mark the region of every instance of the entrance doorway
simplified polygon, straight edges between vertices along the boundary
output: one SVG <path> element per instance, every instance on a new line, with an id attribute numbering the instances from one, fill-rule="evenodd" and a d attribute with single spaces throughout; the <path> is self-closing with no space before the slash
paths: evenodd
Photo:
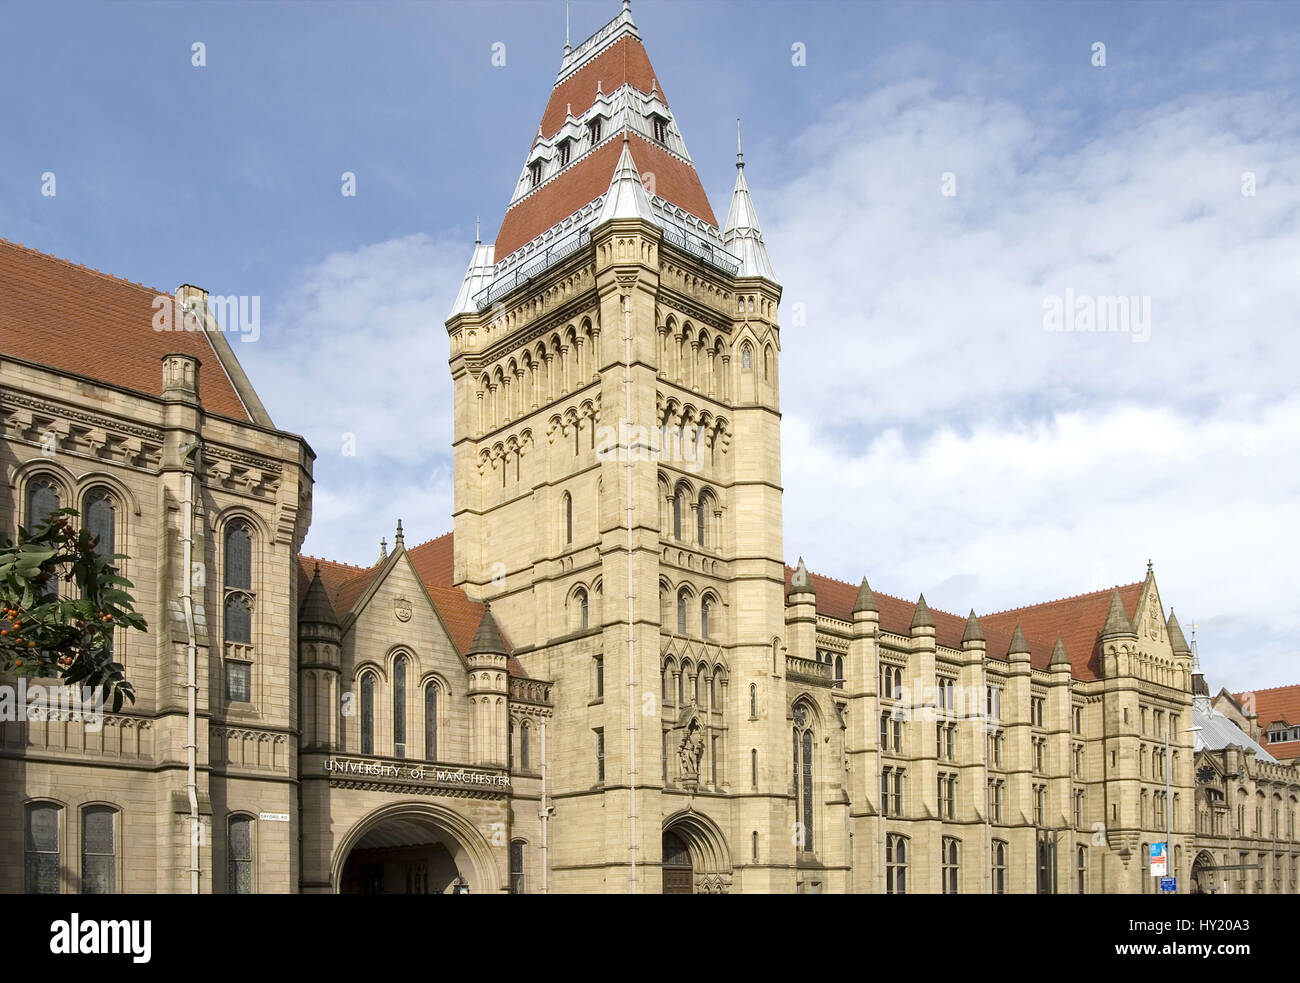
<path id="1" fill-rule="evenodd" d="M 694 873 L 689 852 L 685 843 L 673 832 L 664 832 L 662 838 L 662 873 L 664 894 L 693 894 Z"/>
<path id="2" fill-rule="evenodd" d="M 446 834 L 431 823 L 413 819 L 391 819 L 367 831 L 351 849 L 344 864 L 339 887 L 341 893 L 366 894 L 448 894 L 461 875 L 451 849 L 455 845 Z"/>

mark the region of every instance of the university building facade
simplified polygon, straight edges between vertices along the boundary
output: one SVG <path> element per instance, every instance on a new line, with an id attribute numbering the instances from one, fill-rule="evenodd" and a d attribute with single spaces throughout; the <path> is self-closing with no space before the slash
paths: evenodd
<path id="1" fill-rule="evenodd" d="M 115 640 L 138 700 L 98 726 L 62 719 L 0 720 L 0 891 L 190 892 L 1136 893 L 1153 890 L 1151 846 L 1167 841 L 1178 890 L 1218 890 L 1245 853 L 1240 890 L 1294 893 L 1297 770 L 1244 747 L 1248 726 L 1203 740 L 1193 650 L 1160 596 L 1153 571 L 1126 586 L 985 616 L 958 616 L 787 564 L 782 528 L 779 377 L 781 297 L 739 155 L 726 222 L 717 221 L 627 7 L 565 57 L 494 243 L 477 242 L 447 323 L 454 402 L 454 532 L 408 547 L 401 524 L 368 567 L 299 555 L 310 522 L 313 452 L 301 438 L 275 428 L 195 286 L 170 296 L 201 330 L 155 331 L 158 292 L 0 241 L 0 421 L 0 511 L 10 536 L 54 507 L 73 505 L 120 553 L 151 631 Z M 1266 799 L 1248 849 L 1216 832 L 1212 784 Z"/>

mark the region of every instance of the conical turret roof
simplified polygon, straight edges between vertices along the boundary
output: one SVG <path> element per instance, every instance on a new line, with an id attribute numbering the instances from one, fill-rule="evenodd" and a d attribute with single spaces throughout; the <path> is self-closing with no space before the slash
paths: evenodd
<path id="1" fill-rule="evenodd" d="M 482 620 L 466 654 L 471 655 L 486 654 L 507 655 L 507 649 L 489 605 L 485 605 Z"/>
<path id="2" fill-rule="evenodd" d="M 316 564 L 311 581 L 305 594 L 300 610 L 299 620 L 301 624 L 317 624 L 338 627 L 339 623 L 320 575 L 320 566 Z"/>

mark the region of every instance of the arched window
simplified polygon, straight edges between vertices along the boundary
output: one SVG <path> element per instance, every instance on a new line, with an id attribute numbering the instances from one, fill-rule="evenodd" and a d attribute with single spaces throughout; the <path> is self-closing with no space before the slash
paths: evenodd
<path id="1" fill-rule="evenodd" d="M 662 682 L 663 686 L 662 699 L 665 704 L 669 704 L 673 702 L 672 678 L 672 666 L 667 664 L 663 667 L 662 674 Z"/>
<path id="2" fill-rule="evenodd" d="M 360 736 L 361 753 L 367 755 L 374 754 L 374 674 L 367 672 L 361 678 Z"/>
<path id="3" fill-rule="evenodd" d="M 116 512 L 114 500 L 108 492 L 102 489 L 95 489 L 88 494 L 84 500 L 83 513 L 84 527 L 95 540 L 95 553 L 101 557 L 111 557 L 116 551 L 115 537 L 116 527 Z"/>
<path id="4" fill-rule="evenodd" d="M 522 721 L 520 728 L 520 752 L 519 756 L 520 770 L 527 772 L 530 768 L 530 726 L 528 721 Z"/>
<path id="5" fill-rule="evenodd" d="M 514 763 L 515 757 L 514 753 L 515 733 L 515 723 L 512 717 L 508 722 L 507 747 L 507 772 L 514 772 Z"/>
<path id="6" fill-rule="evenodd" d="M 748 343 L 742 345 L 741 358 L 743 372 L 752 370 L 752 350 Z"/>
<path id="7" fill-rule="evenodd" d="M 227 857 L 227 894 L 253 894 L 253 820 L 246 816 L 231 816 L 228 822 Z"/>
<path id="8" fill-rule="evenodd" d="M 232 594 L 226 598 L 225 607 L 225 630 L 224 639 L 228 643 L 251 644 L 251 607 L 247 595 L 239 594 Z"/>
<path id="9" fill-rule="evenodd" d="M 680 487 L 674 495 L 672 505 L 673 533 L 673 538 L 678 541 L 682 541 L 682 514 L 684 506 L 684 497 Z"/>
<path id="10" fill-rule="evenodd" d="M 758 753 L 757 749 L 751 749 L 751 784 L 753 789 L 758 789 Z"/>
<path id="11" fill-rule="evenodd" d="M 60 852 L 62 808 L 54 803 L 44 802 L 33 802 L 25 806 L 24 892 L 28 894 L 60 894 Z"/>
<path id="12" fill-rule="evenodd" d="M 905 837 L 895 834 L 889 834 L 886 838 L 886 894 L 906 894 L 907 859 L 907 841 Z"/>
<path id="13" fill-rule="evenodd" d="M 425 751 L 425 759 L 429 761 L 437 761 L 438 686 L 432 682 L 426 685 L 424 693 Z"/>
<path id="14" fill-rule="evenodd" d="M 749 710 L 750 718 L 754 720 L 757 716 L 756 695 L 756 684 L 751 683 L 749 686 Z"/>
<path id="15" fill-rule="evenodd" d="M 759 858 L 759 835 L 757 829 L 751 833 L 752 862 L 757 862 Z"/>
<path id="16" fill-rule="evenodd" d="M 711 637 L 710 632 L 710 619 L 712 603 L 710 599 L 706 595 L 701 602 L 701 637 L 707 639 Z"/>
<path id="17" fill-rule="evenodd" d="M 565 536 L 564 541 L 566 545 L 573 543 L 573 499 L 567 491 L 562 498 L 562 507 Z"/>
<path id="18" fill-rule="evenodd" d="M 52 479 L 41 477 L 33 480 L 27 485 L 26 504 L 26 528 L 33 530 L 45 521 L 49 514 L 60 509 L 60 499 L 58 486 Z"/>
<path id="19" fill-rule="evenodd" d="M 579 629 L 587 629 L 589 625 L 589 613 L 588 596 L 585 590 L 579 590 L 577 597 L 579 624 Z"/>
<path id="20" fill-rule="evenodd" d="M 795 705 L 793 712 L 794 724 L 793 730 L 794 784 L 796 799 L 796 820 L 802 833 L 799 848 L 810 853 L 814 847 L 814 766 L 813 755 L 814 743 L 811 712 L 802 702 Z"/>
<path id="21" fill-rule="evenodd" d="M 1007 864 L 1007 845 L 1004 841 L 994 840 L 992 846 L 992 893 L 1001 894 L 1005 893 Z"/>
<path id="22" fill-rule="evenodd" d="M 1086 894 L 1086 874 L 1087 870 L 1086 853 L 1086 848 L 1078 845 L 1077 850 L 1076 868 L 1077 876 L 1077 893 L 1082 894 Z"/>
<path id="23" fill-rule="evenodd" d="M 509 859 L 510 867 L 510 894 L 525 894 L 524 854 L 525 848 L 525 841 L 516 839 L 511 842 Z"/>
<path id="24" fill-rule="evenodd" d="M 842 685 L 844 680 L 843 667 L 843 656 L 836 655 L 834 665 L 834 678 L 837 685 Z"/>
<path id="25" fill-rule="evenodd" d="M 408 659 L 400 654 L 393 662 L 393 706 L 392 710 L 393 726 L 394 758 L 406 758 L 406 687 Z"/>
<path id="26" fill-rule="evenodd" d="M 687 631 L 687 614 L 688 592 L 684 589 L 678 593 L 677 614 L 677 633 L 680 635 L 685 635 Z"/>
<path id="27" fill-rule="evenodd" d="M 703 681 L 704 671 L 702 666 L 698 668 L 694 677 L 694 701 L 697 706 L 703 706 Z"/>
<path id="28" fill-rule="evenodd" d="M 110 806 L 89 806 L 82 810 L 81 894 L 116 894 L 116 810 Z"/>
<path id="29" fill-rule="evenodd" d="M 701 495 L 697 503 L 697 544 L 700 546 L 708 546 L 707 527 L 707 520 L 709 501 L 706 496 Z"/>
<path id="30" fill-rule="evenodd" d="M 946 894 L 958 894 L 959 856 L 959 841 L 954 837 L 943 837 L 941 843 L 941 870 L 942 892 Z"/>
<path id="31" fill-rule="evenodd" d="M 251 568 L 252 542 L 251 535 L 246 525 L 240 522 L 233 522 L 227 528 L 225 534 L 224 567 L 224 586 L 228 589 L 252 591 L 252 573 Z"/>

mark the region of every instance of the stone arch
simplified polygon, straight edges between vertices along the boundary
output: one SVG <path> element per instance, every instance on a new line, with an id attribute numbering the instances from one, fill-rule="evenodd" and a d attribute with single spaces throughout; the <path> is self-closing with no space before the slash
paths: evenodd
<path id="1" fill-rule="evenodd" d="M 331 859 L 331 883 L 335 893 L 342 892 L 344 867 L 350 854 L 367 835 L 380 830 L 387 825 L 413 824 L 430 828 L 443 835 L 442 843 L 446 846 L 460 873 L 468 882 L 471 893 L 500 893 L 504 888 L 499 863 L 488 843 L 476 825 L 452 810 L 436 802 L 408 802 L 396 802 L 376 809 L 357 822 L 340 841 Z"/>
<path id="2" fill-rule="evenodd" d="M 663 825 L 663 833 L 677 838 L 684 845 L 689 856 L 691 869 L 691 893 L 729 893 L 732 880 L 732 861 L 725 835 L 720 827 L 712 818 L 693 808 L 688 807 L 666 818 Z"/>

